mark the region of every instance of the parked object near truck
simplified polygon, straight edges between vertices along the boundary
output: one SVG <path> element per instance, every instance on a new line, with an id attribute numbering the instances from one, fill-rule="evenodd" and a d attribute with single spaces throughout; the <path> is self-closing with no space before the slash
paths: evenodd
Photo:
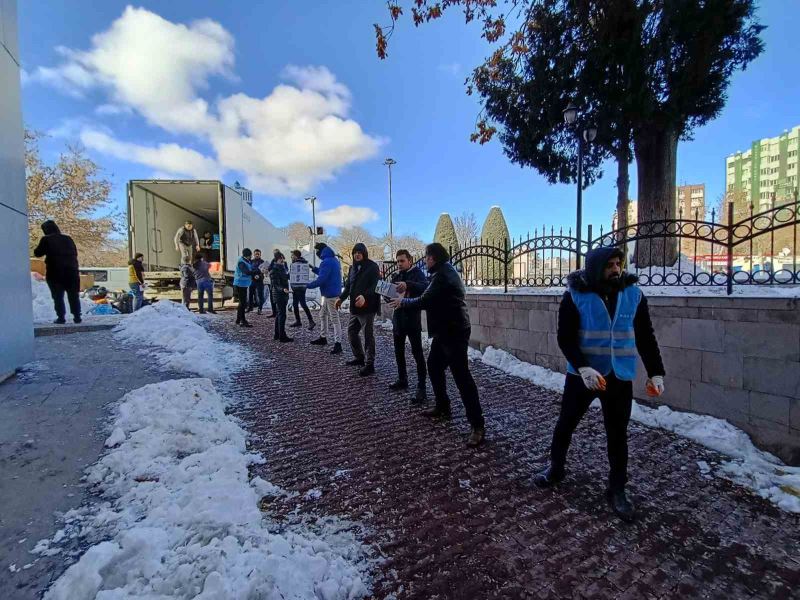
<path id="1" fill-rule="evenodd" d="M 287 254 L 291 248 L 288 238 L 244 200 L 241 193 L 219 181 L 203 180 L 131 180 L 127 185 L 128 205 L 129 255 L 133 257 L 138 251 L 144 255 L 145 298 L 161 300 L 181 300 L 180 277 L 181 252 L 175 249 L 174 240 L 176 233 L 187 221 L 191 221 L 201 241 L 206 232 L 210 232 L 214 243 L 210 251 L 211 273 L 215 285 L 214 296 L 223 300 L 233 298 L 232 280 L 237 260 L 243 248 L 259 248 L 269 255 L 275 247 Z"/>
<path id="2" fill-rule="evenodd" d="M 85 287 L 82 285 L 81 289 L 84 290 L 94 285 L 102 286 L 112 292 L 127 291 L 129 287 L 128 282 L 128 267 L 80 267 L 79 271 L 82 276 L 90 276 L 91 278 L 89 285 Z"/>

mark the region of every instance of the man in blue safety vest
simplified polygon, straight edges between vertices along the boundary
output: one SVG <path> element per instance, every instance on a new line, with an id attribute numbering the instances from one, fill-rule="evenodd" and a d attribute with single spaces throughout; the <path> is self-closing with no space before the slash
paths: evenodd
<path id="1" fill-rule="evenodd" d="M 648 374 L 647 389 L 651 396 L 660 396 L 664 391 L 664 368 L 650 318 L 646 299 L 637 285 L 637 276 L 622 271 L 623 253 L 617 248 L 598 248 L 587 253 L 585 268 L 568 275 L 568 288 L 560 304 L 558 320 L 558 344 L 568 362 L 567 375 L 560 413 L 553 435 L 549 468 L 535 476 L 534 483 L 543 488 L 559 483 L 565 476 L 566 457 L 572 434 L 595 397 L 600 400 L 607 437 L 607 448 L 610 470 L 607 498 L 613 511 L 623 520 L 629 522 L 635 518 L 635 510 L 625 491 L 628 455 L 627 430 L 632 408 L 633 384 L 636 374 L 637 350 Z"/>

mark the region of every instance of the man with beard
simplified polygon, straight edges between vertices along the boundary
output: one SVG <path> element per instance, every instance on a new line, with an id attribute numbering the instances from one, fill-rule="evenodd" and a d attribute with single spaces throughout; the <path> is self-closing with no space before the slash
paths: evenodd
<path id="1" fill-rule="evenodd" d="M 358 366 L 360 377 L 374 375 L 375 347 L 374 324 L 375 316 L 380 310 L 380 299 L 375 289 L 380 276 L 379 266 L 369 258 L 366 244 L 356 243 L 352 250 L 352 262 L 343 290 L 335 304 L 335 309 L 338 310 L 343 302 L 349 297 L 351 317 L 348 326 L 348 336 L 354 358 L 345 363 L 349 366 Z M 364 344 L 363 348 L 359 334 L 363 328 L 364 334 Z"/>
<path id="2" fill-rule="evenodd" d="M 622 271 L 623 252 L 614 247 L 594 249 L 587 254 L 585 269 L 571 273 L 568 278 L 568 290 L 563 296 L 559 310 L 557 340 L 569 364 L 560 413 L 553 435 L 549 468 L 535 476 L 534 483 L 543 489 L 564 480 L 567 453 L 572 435 L 594 398 L 599 398 L 602 407 L 610 469 L 607 498 L 612 510 L 627 523 L 635 519 L 635 509 L 625 493 L 628 459 L 627 430 L 632 408 L 632 384 L 636 374 L 636 355 L 638 350 L 648 374 L 647 389 L 649 395 L 660 396 L 664 391 L 664 368 L 650 318 L 646 299 L 637 285 L 637 277 Z"/>

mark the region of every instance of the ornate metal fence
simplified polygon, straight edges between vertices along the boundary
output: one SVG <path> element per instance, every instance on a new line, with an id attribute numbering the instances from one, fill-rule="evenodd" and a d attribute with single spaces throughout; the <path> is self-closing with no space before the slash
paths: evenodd
<path id="1" fill-rule="evenodd" d="M 605 233 L 601 227 L 599 236 L 594 238 L 590 224 L 587 239 L 578 249 L 578 241 L 571 231 L 541 228 L 525 238 L 496 240 L 475 239 L 460 249 L 451 249 L 451 261 L 469 287 L 531 287 L 555 287 L 565 285 L 567 275 L 575 269 L 578 252 L 583 257 L 589 249 L 614 246 L 624 250 L 629 271 L 636 273 L 642 286 L 724 286 L 730 295 L 738 285 L 775 285 L 800 284 L 798 234 L 800 219 L 800 202 L 796 201 L 754 212 L 753 205 L 738 211 L 732 202 L 724 206 L 721 216 L 714 209 L 708 221 L 695 212 L 694 218 L 655 218 Z M 389 278 L 398 270 L 394 263 L 384 263 L 383 276 Z M 415 262 L 424 269 L 424 259 Z"/>

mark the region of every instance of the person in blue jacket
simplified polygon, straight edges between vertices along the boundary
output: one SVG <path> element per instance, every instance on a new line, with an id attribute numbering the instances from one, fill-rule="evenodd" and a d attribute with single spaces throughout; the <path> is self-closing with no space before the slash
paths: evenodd
<path id="1" fill-rule="evenodd" d="M 311 269 L 317 274 L 317 278 L 308 284 L 307 289 L 319 288 L 322 296 L 320 313 L 321 323 L 320 337 L 312 341 L 311 344 L 323 346 L 327 344 L 327 339 L 329 320 L 333 325 L 334 345 L 332 354 L 342 354 L 341 337 L 342 330 L 339 310 L 334 306 L 342 290 L 342 276 L 341 265 L 332 248 L 321 242 L 315 245 L 316 254 L 321 260 L 319 267 Z"/>
<path id="2" fill-rule="evenodd" d="M 248 248 L 243 248 L 241 257 L 238 259 L 233 282 L 235 293 L 238 303 L 236 324 L 242 327 L 253 327 L 246 319 L 245 312 L 248 306 L 248 294 L 252 279 L 254 269 L 250 261 L 253 252 Z"/>

